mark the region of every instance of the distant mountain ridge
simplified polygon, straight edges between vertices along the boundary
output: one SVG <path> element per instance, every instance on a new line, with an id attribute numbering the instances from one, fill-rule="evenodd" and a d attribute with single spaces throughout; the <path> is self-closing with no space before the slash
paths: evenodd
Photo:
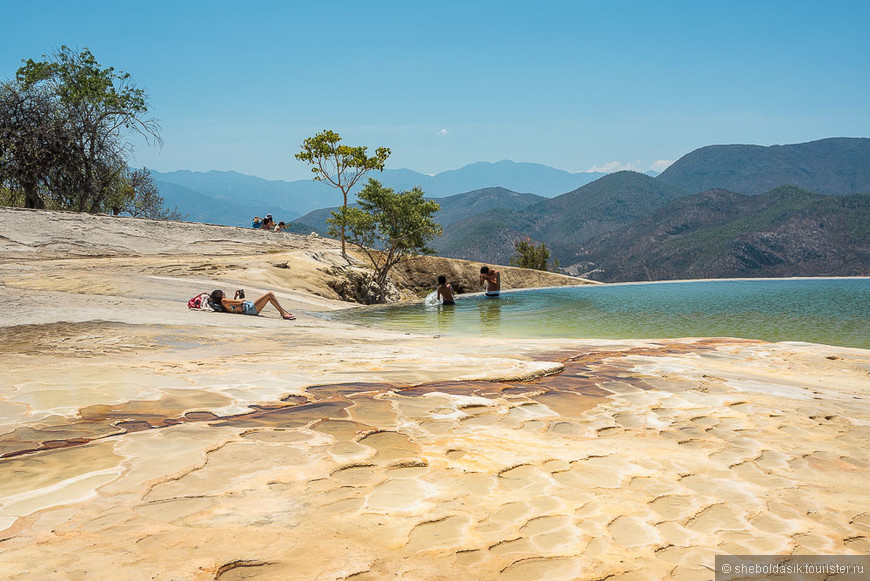
<path id="1" fill-rule="evenodd" d="M 326 185 L 310 179 L 293 181 L 269 180 L 232 171 L 195 172 L 186 170 L 164 173 L 151 170 L 152 175 L 169 207 L 177 205 L 182 213 L 210 216 L 209 221 L 231 225 L 241 225 L 253 216 L 271 212 L 278 219 L 289 221 L 312 211 L 335 206 L 341 199 L 340 192 Z M 429 198 L 439 198 L 491 187 L 501 187 L 516 192 L 532 193 L 545 197 L 558 195 L 602 177 L 602 173 L 573 173 L 538 164 L 513 162 L 507 160 L 496 163 L 477 162 L 456 170 L 449 170 L 432 176 L 406 169 L 386 170 L 368 175 L 386 185 L 401 192 L 419 185 Z M 218 206 L 233 211 L 232 215 L 209 212 L 191 204 L 191 192 L 217 200 Z M 247 208 L 242 219 L 236 216 L 240 208 Z M 356 192 L 364 185 L 359 183 Z M 184 187 L 183 191 L 174 186 Z"/>
<path id="2" fill-rule="evenodd" d="M 388 170 L 371 176 L 399 191 L 418 185 L 443 206 L 436 218 L 444 227 L 444 235 L 430 244 L 443 256 L 508 265 L 518 240 L 544 243 L 567 271 L 608 281 L 739 276 L 870 275 L 870 211 L 868 205 L 870 190 L 870 138 L 833 138 L 801 144 L 778 146 L 715 145 L 701 148 L 684 156 L 659 175 L 626 171 L 603 175 L 572 174 L 544 166 L 511 162 L 478 163 L 430 177 L 410 170 Z M 154 174 L 169 205 L 178 199 L 197 207 L 191 218 L 220 223 L 247 225 L 252 215 L 271 211 L 279 221 L 301 214 L 307 203 L 313 209 L 291 223 L 291 231 L 326 233 L 326 220 L 341 198 L 335 190 L 309 180 L 293 182 L 270 181 L 231 172 L 178 172 Z M 582 182 L 553 196 L 547 188 L 566 187 L 573 179 Z M 521 184 L 515 190 L 504 183 Z"/>
<path id="3" fill-rule="evenodd" d="M 527 207 L 546 199 L 534 194 L 524 194 L 515 192 L 499 187 L 492 187 L 435 199 L 441 207 L 434 217 L 439 224 L 446 227 L 469 216 L 484 216 L 490 212 L 514 210 Z M 321 209 L 309 213 L 294 221 L 291 225 L 291 230 L 301 233 L 307 233 L 314 231 L 322 235 L 326 234 L 328 227 L 326 221 L 339 206 Z"/>
<path id="4" fill-rule="evenodd" d="M 693 194 L 715 189 L 723 189 L 748 195 L 756 195 L 783 185 L 792 185 L 821 194 L 837 194 L 870 193 L 870 138 L 830 138 L 800 144 L 768 146 L 744 145 L 712 145 L 695 150 L 679 159 L 659 175 L 657 179 L 681 188 Z"/>
<path id="5" fill-rule="evenodd" d="M 606 176 L 560 196 L 540 201 L 525 208 L 486 215 L 484 221 L 473 216 L 445 227 L 443 236 L 432 245 L 443 256 L 507 264 L 514 253 L 513 243 L 526 237 L 536 243 L 544 242 L 561 263 L 567 265 L 573 264 L 582 246 L 595 237 L 623 227 L 661 207 L 676 198 L 688 195 L 685 191 L 638 172 L 620 171 Z"/>

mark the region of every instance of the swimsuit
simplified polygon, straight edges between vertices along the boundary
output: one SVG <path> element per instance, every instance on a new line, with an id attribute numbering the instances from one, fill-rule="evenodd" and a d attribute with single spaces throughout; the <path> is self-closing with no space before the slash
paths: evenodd
<path id="1" fill-rule="evenodd" d="M 486 291 L 484 294 L 485 297 L 490 298 L 498 298 L 500 293 L 500 291 Z"/>
<path id="2" fill-rule="evenodd" d="M 442 305 L 447 306 L 451 305 L 455 305 L 455 301 L 444 301 L 443 300 Z"/>
<path id="3" fill-rule="evenodd" d="M 252 315 L 256 316 L 258 313 L 254 304 L 252 301 L 245 300 L 241 305 L 243 309 L 243 314 L 248 315 Z"/>

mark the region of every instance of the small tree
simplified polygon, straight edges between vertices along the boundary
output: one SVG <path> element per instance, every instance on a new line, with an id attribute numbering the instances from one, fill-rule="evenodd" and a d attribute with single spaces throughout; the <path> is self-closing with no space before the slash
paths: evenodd
<path id="1" fill-rule="evenodd" d="M 315 181 L 320 181 L 340 190 L 343 196 L 342 212 L 347 210 L 348 194 L 364 175 L 372 170 L 382 171 L 391 151 L 387 148 L 381 147 L 376 150 L 374 156 L 369 157 L 365 146 L 353 147 L 339 144 L 341 137 L 335 131 L 325 130 L 303 141 L 302 151 L 295 155 L 296 159 L 311 164 Z M 340 232 L 342 255 L 346 257 L 345 238 L 345 227 L 341 226 Z"/>
<path id="2" fill-rule="evenodd" d="M 550 253 L 543 242 L 538 247 L 528 239 L 517 241 L 515 245 L 516 255 L 511 259 L 510 264 L 519 267 L 547 271 L 550 258 Z M 553 264 L 554 268 L 558 267 L 558 261 L 554 259 Z"/>
<path id="3" fill-rule="evenodd" d="M 136 132 L 148 141 L 160 142 L 158 123 L 148 113 L 146 93 L 134 85 L 129 74 L 102 67 L 87 48 L 77 54 L 65 46 L 43 61 L 26 60 L 16 73 L 15 80 L 0 84 L 0 182 L 5 182 L 11 189 L 23 192 L 24 206 L 35 208 L 47 207 L 92 212 L 108 211 L 117 207 L 124 191 L 129 193 L 126 158 L 132 147 L 126 136 Z"/>
<path id="4" fill-rule="evenodd" d="M 426 244 L 441 233 L 443 228 L 433 220 L 433 215 L 440 210 L 440 204 L 424 198 L 423 192 L 418 186 L 409 191 L 397 193 L 371 178 L 358 195 L 359 206 L 344 206 L 339 210 L 332 213 L 332 218 L 328 219 L 331 235 L 340 230 L 346 230 L 350 241 L 361 249 L 369 259 L 374 271 L 374 280 L 380 292 L 377 302 L 384 302 L 384 289 L 389 271 L 392 267 L 414 255 L 435 253 Z"/>
<path id="5" fill-rule="evenodd" d="M 67 127 L 75 141 L 76 148 L 80 155 L 75 191 L 70 193 L 69 206 L 79 211 L 95 212 L 103 210 L 107 199 L 117 184 L 118 172 L 130 145 L 121 134 L 126 131 L 137 133 L 149 141 L 160 142 L 159 126 L 155 120 L 147 116 L 148 110 L 146 94 L 132 82 L 130 74 L 101 66 L 87 47 L 77 54 L 64 45 L 49 60 L 37 61 L 28 58 L 15 75 L 24 90 L 43 89 L 51 95 L 58 110 L 62 112 Z"/>

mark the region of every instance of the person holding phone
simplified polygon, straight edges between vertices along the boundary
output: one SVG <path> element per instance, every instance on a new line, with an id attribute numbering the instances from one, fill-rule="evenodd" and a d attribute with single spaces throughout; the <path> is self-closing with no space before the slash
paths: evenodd
<path id="1" fill-rule="evenodd" d="M 278 311 L 284 320 L 295 320 L 295 316 L 284 309 L 277 300 L 273 292 L 268 292 L 253 301 L 244 300 L 245 295 L 243 290 L 237 290 L 233 299 L 228 299 L 222 290 L 215 290 L 210 295 L 209 303 L 215 311 L 225 312 L 257 316 L 267 304 L 272 304 Z"/>

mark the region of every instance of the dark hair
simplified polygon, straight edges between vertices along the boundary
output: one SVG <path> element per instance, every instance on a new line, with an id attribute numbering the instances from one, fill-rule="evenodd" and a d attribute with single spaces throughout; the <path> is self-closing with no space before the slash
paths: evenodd
<path id="1" fill-rule="evenodd" d="M 214 290 L 210 295 L 211 300 L 215 302 L 220 303 L 221 299 L 225 296 L 225 293 L 221 290 Z"/>
<path id="2" fill-rule="evenodd" d="M 441 274 L 438 278 L 438 283 L 442 285 L 445 284 L 446 284 L 447 281 L 446 276 L 442 275 Z"/>
<path id="3" fill-rule="evenodd" d="M 488 266 L 483 266 L 482 268 L 481 266 L 480 273 L 483 274 L 488 274 L 490 269 L 489 268 Z"/>

